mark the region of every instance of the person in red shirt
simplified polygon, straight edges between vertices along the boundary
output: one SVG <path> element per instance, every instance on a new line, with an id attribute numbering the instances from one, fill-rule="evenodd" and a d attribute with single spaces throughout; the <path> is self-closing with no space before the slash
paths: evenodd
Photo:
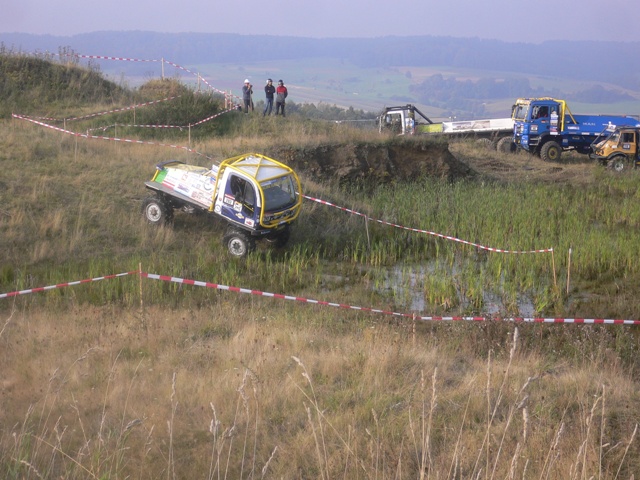
<path id="1" fill-rule="evenodd" d="M 284 118 L 285 116 L 285 100 L 288 95 L 288 91 L 282 80 L 278 80 L 278 85 L 276 89 L 276 116 L 281 113 Z"/>

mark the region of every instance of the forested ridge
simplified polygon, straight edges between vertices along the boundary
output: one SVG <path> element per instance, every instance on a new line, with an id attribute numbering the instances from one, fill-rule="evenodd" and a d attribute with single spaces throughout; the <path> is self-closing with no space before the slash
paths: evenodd
<path id="1" fill-rule="evenodd" d="M 100 55 L 123 55 L 141 58 L 166 58 L 182 64 L 225 63 L 288 60 L 315 58 L 336 58 L 351 62 L 364 68 L 396 66 L 443 66 L 551 76 L 565 78 L 605 82 L 638 91 L 640 87 L 640 65 L 636 60 L 640 46 L 640 42 L 558 41 L 549 41 L 538 44 L 505 42 L 496 40 L 427 36 L 389 36 L 373 38 L 315 38 L 256 35 L 190 33 L 165 33 L 136 31 L 120 32 L 107 31 L 67 36 L 61 36 L 1 33 L 0 40 L 5 47 L 27 51 L 57 51 L 61 46 L 70 47 L 78 52 Z M 605 63 L 607 68 L 597 67 Z"/>

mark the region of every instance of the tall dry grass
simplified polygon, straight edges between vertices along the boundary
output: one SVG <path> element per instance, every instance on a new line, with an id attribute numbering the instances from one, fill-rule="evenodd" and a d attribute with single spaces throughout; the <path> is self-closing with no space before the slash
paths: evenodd
<path id="1" fill-rule="evenodd" d="M 481 325 L 444 325 L 414 329 L 410 323 L 391 324 L 367 315 L 307 307 L 302 309 L 260 298 L 244 302 L 218 294 L 215 307 L 197 310 L 80 308 L 62 315 L 18 309 L 4 319 L 0 337 L 3 408 L 0 415 L 0 467 L 5 478 L 421 478 L 431 479 L 630 478 L 639 471 L 637 438 L 638 394 L 632 372 L 604 357 L 582 361 L 563 359 L 553 362 L 526 343 L 526 336 L 545 327 L 506 327 L 494 331 L 495 347 L 480 355 Z M 452 349 L 454 337 L 468 341 Z"/>

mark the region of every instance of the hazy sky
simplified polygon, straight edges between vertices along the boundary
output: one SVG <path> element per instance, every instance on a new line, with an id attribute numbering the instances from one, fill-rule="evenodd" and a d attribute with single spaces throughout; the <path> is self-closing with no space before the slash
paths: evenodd
<path id="1" fill-rule="evenodd" d="M 113 0 L 102 2 L 82 0 L 0 0 L 0 32 L 64 35 L 110 30 L 139 30 L 161 32 L 187 32 L 261 34 L 313 37 L 363 37 L 423 35 L 469 37 L 538 43 L 547 40 L 605 40 L 640 41 L 640 0 L 539 0 L 532 2 L 517 0 L 338 0 Z"/>

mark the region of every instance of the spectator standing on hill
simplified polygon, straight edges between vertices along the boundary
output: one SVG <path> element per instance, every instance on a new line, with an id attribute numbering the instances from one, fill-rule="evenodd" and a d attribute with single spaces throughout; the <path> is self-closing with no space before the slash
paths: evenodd
<path id="1" fill-rule="evenodd" d="M 243 94 L 244 108 L 244 112 L 247 114 L 250 108 L 253 112 L 253 105 L 252 96 L 253 92 L 251 83 L 250 83 L 249 79 L 245 79 L 244 85 L 242 88 Z"/>
<path id="2" fill-rule="evenodd" d="M 276 116 L 281 113 L 284 118 L 285 116 L 285 100 L 288 95 L 288 91 L 282 80 L 278 80 L 278 86 L 276 89 Z"/>
<path id="3" fill-rule="evenodd" d="M 263 116 L 267 115 L 271 115 L 276 88 L 273 86 L 272 79 L 268 79 L 266 84 L 264 88 L 266 97 L 265 106 L 263 113 Z"/>

